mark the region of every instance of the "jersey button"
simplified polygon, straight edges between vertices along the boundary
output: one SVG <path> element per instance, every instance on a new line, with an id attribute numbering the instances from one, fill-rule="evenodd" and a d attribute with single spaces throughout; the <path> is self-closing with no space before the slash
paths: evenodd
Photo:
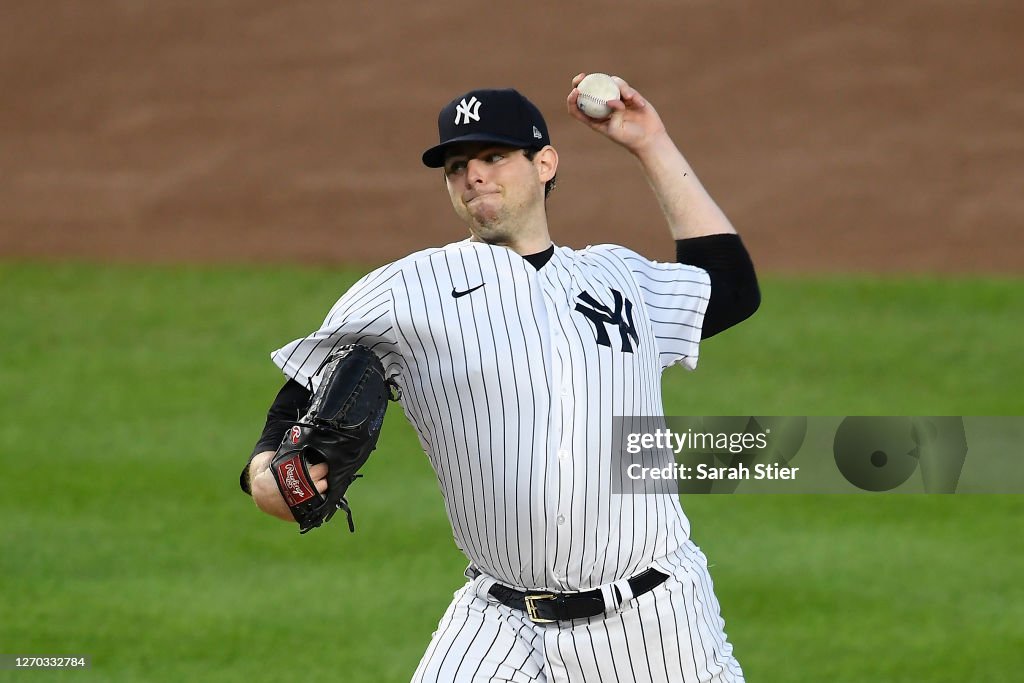
<path id="1" fill-rule="evenodd" d="M 565 517 L 564 515 L 560 515 L 557 517 L 557 521 L 558 525 L 564 525 L 565 521 Z"/>
<path id="2" fill-rule="evenodd" d="M 561 460 L 565 460 L 569 458 L 569 451 L 563 449 L 558 451 L 558 458 Z"/>

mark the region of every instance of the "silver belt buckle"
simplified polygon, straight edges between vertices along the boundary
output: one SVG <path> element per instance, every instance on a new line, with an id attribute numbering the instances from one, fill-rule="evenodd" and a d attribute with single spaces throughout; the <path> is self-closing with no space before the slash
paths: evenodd
<path id="1" fill-rule="evenodd" d="M 539 600 L 553 600 L 556 596 L 552 594 L 538 594 L 534 595 L 525 595 L 526 610 L 531 621 L 535 623 L 553 623 L 557 620 L 544 618 L 539 616 L 535 602 Z"/>

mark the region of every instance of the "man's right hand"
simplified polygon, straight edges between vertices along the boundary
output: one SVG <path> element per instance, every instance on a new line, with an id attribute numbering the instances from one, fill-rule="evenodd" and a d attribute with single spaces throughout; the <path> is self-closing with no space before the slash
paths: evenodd
<path id="1" fill-rule="evenodd" d="M 249 466 L 251 491 L 253 500 L 259 509 L 268 514 L 282 520 L 295 523 L 295 519 L 283 497 L 269 468 L 276 451 L 265 451 L 254 456 Z M 321 463 L 309 467 L 309 473 L 318 492 L 322 494 L 327 490 L 327 479 L 328 467 L 326 463 Z"/>

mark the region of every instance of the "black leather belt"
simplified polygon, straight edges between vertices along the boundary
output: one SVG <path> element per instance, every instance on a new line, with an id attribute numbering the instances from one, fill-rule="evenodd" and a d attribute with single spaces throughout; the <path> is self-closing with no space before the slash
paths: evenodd
<path id="1" fill-rule="evenodd" d="M 499 584 L 493 584 L 488 593 L 502 603 L 514 609 L 525 611 L 534 623 L 547 623 L 598 616 L 605 612 L 605 603 L 600 588 L 584 592 L 562 593 L 553 593 L 541 591 L 529 591 L 525 592 Z M 644 594 L 667 580 L 667 575 L 654 569 L 650 569 L 627 580 L 635 597 Z"/>

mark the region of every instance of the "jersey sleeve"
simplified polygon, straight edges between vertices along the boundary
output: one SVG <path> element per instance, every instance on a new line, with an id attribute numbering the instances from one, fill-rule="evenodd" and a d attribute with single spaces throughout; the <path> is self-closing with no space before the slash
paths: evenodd
<path id="1" fill-rule="evenodd" d="M 398 268 L 392 263 L 368 274 L 356 282 L 333 306 L 320 328 L 308 336 L 294 340 L 272 353 L 270 357 L 286 376 L 314 391 L 319 381 L 316 374 L 329 354 L 338 347 L 347 344 L 362 344 L 373 350 L 380 358 L 386 370 L 392 375 L 394 367 L 398 365 L 396 355 L 398 351 L 393 322 L 393 297 L 392 288 Z"/>
<path id="2" fill-rule="evenodd" d="M 632 274 L 643 299 L 658 347 L 662 370 L 678 363 L 690 370 L 696 369 L 703 321 L 711 293 L 710 274 L 700 268 L 683 264 L 652 261 L 624 247 L 616 247 L 615 252 Z"/>

